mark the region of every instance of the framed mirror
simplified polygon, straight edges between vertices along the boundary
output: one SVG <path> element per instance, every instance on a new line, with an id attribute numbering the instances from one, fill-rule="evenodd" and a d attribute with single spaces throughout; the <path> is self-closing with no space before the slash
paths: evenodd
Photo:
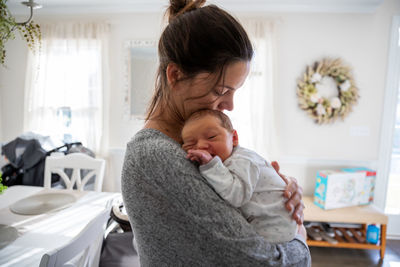
<path id="1" fill-rule="evenodd" d="M 156 41 L 152 40 L 134 40 L 125 42 L 126 76 L 125 78 L 126 82 L 125 105 L 125 117 L 131 119 L 144 119 L 147 106 L 154 90 L 158 61 Z"/>

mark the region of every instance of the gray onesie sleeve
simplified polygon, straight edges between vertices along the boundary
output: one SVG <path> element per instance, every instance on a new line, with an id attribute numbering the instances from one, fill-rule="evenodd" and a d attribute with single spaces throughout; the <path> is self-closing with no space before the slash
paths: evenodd
<path id="1" fill-rule="evenodd" d="M 238 210 L 230 205 L 219 196 L 199 173 L 198 168 L 185 158 L 185 153 L 181 148 L 179 144 L 157 130 L 145 129 L 137 133 L 132 141 L 128 144 L 123 167 L 121 188 L 124 201 L 136 239 L 142 267 L 149 266 L 310 266 L 311 262 L 309 250 L 304 240 L 299 236 L 289 242 L 278 244 L 270 244 L 261 236 L 257 234 L 255 230 L 245 219 Z"/>

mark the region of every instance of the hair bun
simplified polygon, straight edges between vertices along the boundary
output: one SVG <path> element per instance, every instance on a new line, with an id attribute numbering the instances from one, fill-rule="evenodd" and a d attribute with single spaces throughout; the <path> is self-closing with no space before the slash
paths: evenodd
<path id="1" fill-rule="evenodd" d="M 168 20 L 170 22 L 177 17 L 182 14 L 186 12 L 194 10 L 202 7 L 206 1 L 207 0 L 170 0 L 170 6 L 167 10 Z"/>

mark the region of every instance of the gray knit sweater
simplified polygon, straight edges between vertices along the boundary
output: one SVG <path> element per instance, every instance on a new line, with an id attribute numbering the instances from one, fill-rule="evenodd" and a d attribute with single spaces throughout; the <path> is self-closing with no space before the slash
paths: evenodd
<path id="1" fill-rule="evenodd" d="M 218 195 L 200 174 L 197 167 L 185 158 L 185 153 L 179 144 L 159 131 L 152 129 L 143 129 L 128 143 L 125 158 L 122 174 L 122 195 L 137 242 L 141 266 L 254 266 L 310 266 L 311 260 L 309 250 L 303 239 L 299 236 L 290 242 L 273 245 L 257 234 L 255 230 L 244 218 L 239 211 L 222 199 Z"/>

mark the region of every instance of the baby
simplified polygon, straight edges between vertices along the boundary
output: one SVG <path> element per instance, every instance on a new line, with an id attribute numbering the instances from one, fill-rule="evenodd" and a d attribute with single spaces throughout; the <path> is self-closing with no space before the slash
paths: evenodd
<path id="1" fill-rule="evenodd" d="M 258 233 L 272 243 L 286 242 L 292 240 L 297 232 L 297 224 L 291 217 L 290 213 L 285 209 L 285 201 L 283 194 L 286 185 L 282 178 L 278 175 L 270 163 L 254 152 L 239 146 L 237 133 L 233 128 L 228 116 L 219 111 L 209 110 L 201 110 L 191 115 L 182 128 L 183 149 L 188 153 L 187 158 L 200 164 L 199 168 L 202 175 L 214 188 L 219 195 L 235 207 L 239 208 L 249 223 L 253 225 Z"/>

